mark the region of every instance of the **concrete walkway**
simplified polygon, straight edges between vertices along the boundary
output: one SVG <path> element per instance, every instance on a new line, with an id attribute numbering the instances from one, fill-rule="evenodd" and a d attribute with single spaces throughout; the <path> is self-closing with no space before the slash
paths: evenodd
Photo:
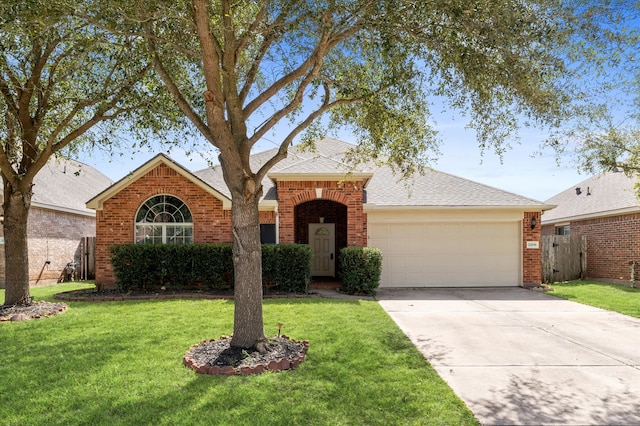
<path id="1" fill-rule="evenodd" d="M 640 320 L 519 288 L 493 288 L 489 289 L 379 289 L 376 297 L 381 305 L 430 362 L 441 376 L 473 412 L 482 424 L 536 425 L 549 424 L 588 425 L 640 425 Z"/>

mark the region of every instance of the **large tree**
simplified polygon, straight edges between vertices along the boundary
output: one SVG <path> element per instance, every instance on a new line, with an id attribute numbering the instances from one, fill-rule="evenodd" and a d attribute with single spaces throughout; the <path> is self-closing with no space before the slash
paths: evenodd
<path id="1" fill-rule="evenodd" d="M 151 113 L 157 102 L 166 92 L 157 90 L 146 45 L 136 38 L 110 34 L 74 16 L 64 2 L 31 0 L 4 0 L 0 5 L 0 113 L 2 121 L 0 128 L 0 172 L 2 176 L 4 196 L 5 281 L 6 289 L 4 304 L 9 305 L 31 303 L 28 272 L 27 221 L 33 190 L 33 178 L 51 158 L 76 143 L 113 143 L 116 119 L 131 123 L 135 121 L 137 132 L 154 129 L 156 115 Z"/>
<path id="2" fill-rule="evenodd" d="M 630 175 L 640 175 L 640 73 L 638 66 L 638 53 L 640 49 L 640 3 L 623 0 L 603 0 L 599 1 L 573 0 L 574 7 L 570 22 L 576 27 L 575 42 L 562 47 L 574 70 L 574 75 L 581 80 L 583 98 L 578 100 L 573 116 L 546 141 L 563 154 L 567 154 L 575 160 L 577 167 L 589 173 L 593 173 L 620 168 Z"/>
<path id="3" fill-rule="evenodd" d="M 443 99 L 446 105 L 468 113 L 481 148 L 491 148 L 500 153 L 523 121 L 544 128 L 556 126 L 566 115 L 571 98 L 569 71 L 558 47 L 570 41 L 573 25 L 565 25 L 568 11 L 555 1 L 488 0 L 432 1 L 398 0 L 264 0 L 187 0 L 171 3 L 140 0 L 96 10 L 78 11 L 78 15 L 123 34 L 134 34 L 146 39 L 154 59 L 154 67 L 178 107 L 208 141 L 219 151 L 220 166 L 232 195 L 235 280 L 235 317 L 232 346 L 264 348 L 258 203 L 262 193 L 262 181 L 272 167 L 287 156 L 287 149 L 296 138 L 311 140 L 328 129 L 348 128 L 359 140 L 350 158 L 388 162 L 402 176 L 420 170 L 420 162 L 436 151 L 438 142 L 429 110 L 433 98 Z M 259 167 L 253 170 L 249 161 L 252 148 L 265 137 L 278 137 L 279 152 Z"/>

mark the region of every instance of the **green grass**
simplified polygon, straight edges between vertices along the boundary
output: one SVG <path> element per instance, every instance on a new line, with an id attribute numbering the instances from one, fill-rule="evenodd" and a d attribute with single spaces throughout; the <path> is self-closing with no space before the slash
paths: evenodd
<path id="1" fill-rule="evenodd" d="M 312 298 L 265 300 L 264 305 L 266 335 L 276 335 L 278 322 L 284 323 L 283 332 L 294 339 L 309 340 L 310 345 L 306 360 L 294 370 L 250 376 L 221 377 L 197 374 L 183 366 L 182 357 L 194 343 L 232 333 L 233 303 L 228 301 L 178 300 L 87 303 L 67 302 L 70 308 L 58 316 L 33 321 L 0 323 L 0 424 L 7 425 L 299 425 L 405 425 L 440 424 L 463 425 L 478 424 L 472 415 L 376 302 Z M 32 289 L 35 299 L 53 300 L 52 294 L 83 286 L 76 283 Z"/>
<path id="2" fill-rule="evenodd" d="M 566 283 L 555 283 L 551 285 L 553 291 L 547 292 L 547 294 L 588 305 L 620 313 L 638 318 L 640 318 L 640 289 L 622 285 L 606 284 L 607 283 L 588 281 L 571 281 Z"/>

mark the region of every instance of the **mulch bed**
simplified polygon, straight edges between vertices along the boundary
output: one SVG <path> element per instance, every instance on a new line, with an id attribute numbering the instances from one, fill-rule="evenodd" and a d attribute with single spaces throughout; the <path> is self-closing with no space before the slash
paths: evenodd
<path id="1" fill-rule="evenodd" d="M 56 315 L 64 311 L 69 307 L 63 302 L 55 303 L 44 301 L 39 301 L 28 305 L 0 305 L 0 321 L 20 321 L 45 317 Z"/>
<path id="2" fill-rule="evenodd" d="M 230 346 L 231 338 L 226 336 L 216 340 L 204 341 L 193 346 L 183 358 L 185 366 L 200 374 L 223 375 L 244 375 L 257 374 L 267 371 L 275 372 L 294 368 L 303 361 L 308 348 L 308 341 L 295 341 L 286 336 L 272 337 L 267 339 L 268 352 L 263 353 L 253 350 L 247 350 Z"/>

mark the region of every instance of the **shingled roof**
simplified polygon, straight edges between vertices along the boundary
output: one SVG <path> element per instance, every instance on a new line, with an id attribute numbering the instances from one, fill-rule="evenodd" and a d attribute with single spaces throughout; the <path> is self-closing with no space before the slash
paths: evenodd
<path id="1" fill-rule="evenodd" d="M 598 217 L 630 213 L 640 211 L 640 203 L 634 188 L 636 180 L 617 170 L 612 172 L 604 172 L 589 178 L 563 191 L 547 200 L 548 204 L 558 205 L 555 209 L 545 212 L 542 217 L 542 224 L 549 224 Z"/>
<path id="2" fill-rule="evenodd" d="M 78 214 L 95 216 L 95 211 L 86 207 L 86 201 L 112 184 L 109 178 L 91 166 L 77 161 L 61 157 L 53 157 L 38 173 L 34 179 L 32 206 Z"/>
<path id="3" fill-rule="evenodd" d="M 430 168 L 426 169 L 424 174 L 414 176 L 406 181 L 399 181 L 397 176 L 387 167 L 381 167 L 376 171 L 367 188 L 367 204 L 373 206 L 460 207 L 520 207 L 551 208 L 542 202 L 446 173 Z"/>
<path id="4" fill-rule="evenodd" d="M 544 210 L 552 207 L 542 202 L 445 173 L 432 169 L 427 169 L 424 175 L 416 175 L 408 180 L 400 180 L 389 167 L 366 164 L 353 169 L 343 161 L 345 152 L 355 146 L 329 137 L 316 141 L 314 150 L 301 149 L 297 146 L 290 147 L 288 157 L 279 163 L 268 173 L 268 178 L 263 183 L 263 200 L 278 200 L 274 180 L 287 178 L 300 179 L 307 177 L 319 178 L 320 176 L 349 179 L 355 176 L 362 178 L 366 181 L 366 208 L 449 207 L 489 207 L 520 208 L 529 207 Z M 224 194 L 230 196 L 219 167 L 198 170 L 194 174 Z M 255 171 L 277 152 L 276 148 L 253 155 L 250 160 Z"/>

